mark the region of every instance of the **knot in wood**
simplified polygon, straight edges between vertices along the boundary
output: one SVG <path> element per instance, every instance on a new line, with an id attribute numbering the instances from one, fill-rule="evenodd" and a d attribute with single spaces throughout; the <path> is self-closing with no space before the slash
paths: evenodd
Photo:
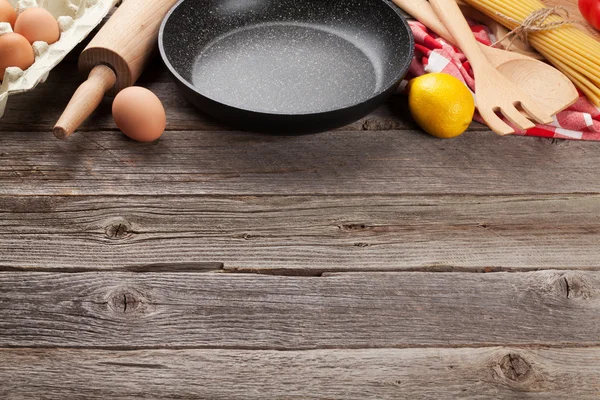
<path id="1" fill-rule="evenodd" d="M 129 314 L 142 314 L 147 310 L 149 302 L 148 301 L 141 291 L 135 288 L 127 287 L 119 287 L 109 294 L 108 306 L 116 313 Z"/>
<path id="2" fill-rule="evenodd" d="M 105 233 L 108 238 L 112 240 L 122 240 L 132 236 L 133 232 L 130 224 L 127 221 L 122 220 L 116 221 L 109 224 L 105 229 Z"/>
<path id="3" fill-rule="evenodd" d="M 345 224 L 341 226 L 340 225 L 340 229 L 346 231 L 362 231 L 367 229 L 369 227 L 365 224 Z"/>
<path id="4" fill-rule="evenodd" d="M 398 128 L 398 123 L 392 119 L 370 118 L 364 120 L 362 124 L 361 129 L 365 131 L 383 131 L 392 130 Z"/>
<path id="5" fill-rule="evenodd" d="M 591 300 L 594 298 L 598 298 L 600 294 L 600 290 L 594 284 L 587 273 L 574 271 L 572 272 L 568 272 L 562 275 L 559 282 L 565 296 L 569 299 Z"/>
<path id="6" fill-rule="evenodd" d="M 541 392 L 549 389 L 549 383 L 545 376 L 542 366 L 539 364 L 535 364 L 529 361 L 521 354 L 515 351 L 507 352 L 503 351 L 495 354 L 491 361 L 491 367 L 494 381 L 512 390 L 523 392 Z"/>
<path id="7" fill-rule="evenodd" d="M 257 238 L 257 236 L 252 234 L 246 233 L 242 233 L 240 234 L 234 235 L 234 238 L 239 239 L 248 240 L 252 240 L 256 238 Z"/>
<path id="8" fill-rule="evenodd" d="M 499 364 L 500 369 L 504 377 L 510 381 L 519 382 L 524 382 L 528 380 L 532 373 L 532 368 L 530 364 L 523 358 L 519 354 L 510 353 L 503 357 Z"/>
<path id="9" fill-rule="evenodd" d="M 539 138 L 539 141 L 546 145 L 561 146 L 567 146 L 569 145 L 568 141 L 564 139 L 548 138 Z"/>

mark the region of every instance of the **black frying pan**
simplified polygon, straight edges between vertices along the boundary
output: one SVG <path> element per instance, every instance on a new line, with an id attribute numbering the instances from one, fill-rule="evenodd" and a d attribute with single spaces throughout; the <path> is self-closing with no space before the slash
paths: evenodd
<path id="1" fill-rule="evenodd" d="M 406 21 L 394 5 L 386 0 L 180 0 L 163 20 L 159 36 L 159 46 L 162 58 L 186 97 L 202 110 L 240 129 L 281 132 L 315 132 L 342 126 L 365 116 L 391 95 L 407 71 L 413 55 L 413 37 Z"/>

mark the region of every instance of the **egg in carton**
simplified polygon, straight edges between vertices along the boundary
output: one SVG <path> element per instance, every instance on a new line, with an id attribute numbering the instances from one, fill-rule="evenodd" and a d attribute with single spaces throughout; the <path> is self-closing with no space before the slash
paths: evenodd
<path id="1" fill-rule="evenodd" d="M 7 0 L 15 8 L 18 14 L 31 7 L 41 7 L 46 9 L 57 19 L 61 34 L 60 39 L 55 43 L 50 45 L 44 42 L 35 42 L 33 46 L 35 61 L 33 65 L 24 71 L 17 67 L 8 67 L 1 80 L 0 93 L 0 119 L 4 114 L 9 96 L 15 94 L 26 92 L 32 90 L 39 84 L 44 82 L 53 68 L 62 61 L 67 54 L 78 44 L 87 37 L 94 28 L 100 24 L 103 19 L 120 0 Z M 0 35 L 13 32 L 9 23 L 0 23 Z"/>

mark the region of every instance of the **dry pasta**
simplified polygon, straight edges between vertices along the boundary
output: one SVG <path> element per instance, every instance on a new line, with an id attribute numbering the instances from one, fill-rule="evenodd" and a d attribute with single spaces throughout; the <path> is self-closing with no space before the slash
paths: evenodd
<path id="1" fill-rule="evenodd" d="M 600 43 L 581 30 L 570 25 L 567 25 L 550 30 L 529 33 L 529 43 L 535 48 L 555 66 L 571 79 L 576 86 L 596 105 L 600 105 Z M 465 2 L 506 26 L 510 29 L 514 29 L 534 12 L 546 7 L 540 0 L 464 0 Z M 563 21 L 561 17 L 554 15 L 548 18 L 546 22 L 558 22 Z"/>

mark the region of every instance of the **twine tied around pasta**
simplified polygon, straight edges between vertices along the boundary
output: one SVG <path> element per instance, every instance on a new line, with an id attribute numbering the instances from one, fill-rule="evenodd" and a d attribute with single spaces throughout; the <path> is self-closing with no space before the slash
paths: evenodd
<path id="1" fill-rule="evenodd" d="M 530 33 L 551 30 L 559 28 L 563 26 L 577 22 L 569 19 L 570 15 L 567 9 L 561 6 L 554 6 L 556 7 L 543 8 L 533 12 L 521 23 L 514 19 L 500 13 L 497 13 L 498 16 L 506 20 L 518 25 L 518 26 L 491 46 L 495 46 L 507 38 L 512 38 L 506 50 L 509 50 L 515 40 L 519 39 L 528 44 L 528 37 Z M 564 19 L 560 21 L 547 22 L 547 19 L 552 16 L 558 16 Z"/>

